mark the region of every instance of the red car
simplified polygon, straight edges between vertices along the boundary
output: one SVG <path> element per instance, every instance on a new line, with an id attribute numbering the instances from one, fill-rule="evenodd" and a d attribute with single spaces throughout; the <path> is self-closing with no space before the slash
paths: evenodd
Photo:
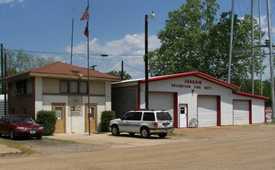
<path id="1" fill-rule="evenodd" d="M 0 117 L 0 136 L 7 136 L 11 138 L 11 139 L 15 139 L 19 137 L 36 137 L 37 139 L 41 139 L 43 132 L 44 128 L 38 124 L 30 117 L 26 116 L 17 116 L 14 115 L 10 116 L 6 116 Z"/>

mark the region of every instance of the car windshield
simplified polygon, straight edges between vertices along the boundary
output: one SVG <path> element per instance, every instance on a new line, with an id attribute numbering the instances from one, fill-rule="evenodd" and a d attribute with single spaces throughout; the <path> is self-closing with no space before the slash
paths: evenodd
<path id="1" fill-rule="evenodd" d="M 157 112 L 157 119 L 162 121 L 165 120 L 172 120 L 172 118 L 168 112 Z"/>
<path id="2" fill-rule="evenodd" d="M 32 118 L 30 117 L 19 116 L 17 117 L 10 117 L 9 119 L 11 123 L 22 123 L 20 122 L 25 123 L 33 123 L 34 122 Z"/>

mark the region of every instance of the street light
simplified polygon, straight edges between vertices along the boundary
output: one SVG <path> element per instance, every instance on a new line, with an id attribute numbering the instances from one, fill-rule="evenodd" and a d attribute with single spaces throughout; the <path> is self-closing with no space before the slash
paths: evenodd
<path id="1" fill-rule="evenodd" d="M 145 64 L 145 109 L 149 110 L 149 89 L 148 80 L 149 76 L 148 61 L 148 21 L 149 19 L 153 19 L 154 18 L 156 14 L 152 11 L 151 14 L 145 14 L 145 58 L 144 56 Z"/>

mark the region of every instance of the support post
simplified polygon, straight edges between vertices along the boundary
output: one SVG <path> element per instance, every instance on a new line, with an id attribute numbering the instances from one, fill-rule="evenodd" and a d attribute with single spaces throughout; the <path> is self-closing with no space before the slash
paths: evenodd
<path id="1" fill-rule="evenodd" d="M 232 0 L 231 9 L 231 23 L 230 38 L 230 42 L 229 53 L 229 57 L 228 72 L 228 83 L 231 83 L 231 73 L 232 57 L 233 42 L 234 28 L 234 0 Z"/>
<path id="2" fill-rule="evenodd" d="M 72 18 L 72 22 L 71 35 L 71 48 L 70 59 L 70 63 L 72 66 L 73 62 L 73 48 L 74 34 L 74 18 Z"/>
<path id="3" fill-rule="evenodd" d="M 273 67 L 273 60 L 272 51 L 273 53 L 272 46 L 272 37 L 271 33 L 272 35 L 271 28 L 271 4 L 270 0 L 267 0 L 267 15 L 268 25 L 268 29 L 269 45 L 268 43 L 269 47 L 269 55 L 270 71 L 270 75 L 271 87 L 272 95 L 271 93 L 272 105 L 272 116 L 273 120 L 275 118 L 275 114 L 274 112 L 275 108 L 275 104 L 274 97 L 275 97 L 274 84 Z"/>
<path id="4" fill-rule="evenodd" d="M 148 16 L 146 13 L 145 18 L 145 59 L 144 57 L 145 61 L 145 109 L 149 110 L 149 91 L 148 80 L 149 76 L 148 69 Z"/>
<path id="5" fill-rule="evenodd" d="M 255 86 L 254 88 L 255 84 L 254 80 L 255 66 L 255 61 L 254 46 L 254 0 L 251 0 L 251 62 L 252 66 L 251 71 L 251 76 L 252 90 L 252 94 L 255 94 Z"/>
<path id="6" fill-rule="evenodd" d="M 120 79 L 123 80 L 124 80 L 124 61 L 122 59 L 121 64 L 121 68 Z"/>
<path id="7" fill-rule="evenodd" d="M 4 115 L 7 115 L 7 50 L 5 50 L 4 55 Z"/>

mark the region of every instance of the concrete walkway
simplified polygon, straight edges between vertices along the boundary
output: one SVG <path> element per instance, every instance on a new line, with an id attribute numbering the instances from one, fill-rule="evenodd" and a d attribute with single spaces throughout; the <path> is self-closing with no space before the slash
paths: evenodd
<path id="1" fill-rule="evenodd" d="M 21 151 L 15 148 L 11 148 L 5 145 L 1 144 L 0 145 L 0 156 L 3 154 L 10 154 L 17 153 L 21 152 Z"/>

